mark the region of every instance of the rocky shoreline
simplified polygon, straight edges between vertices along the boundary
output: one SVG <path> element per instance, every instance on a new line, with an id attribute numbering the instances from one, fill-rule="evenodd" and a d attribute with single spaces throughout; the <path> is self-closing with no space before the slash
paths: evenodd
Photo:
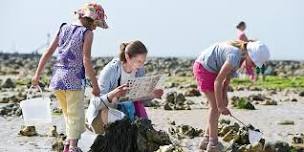
<path id="1" fill-rule="evenodd" d="M 229 152 L 240 151 L 249 152 L 253 151 L 270 152 L 280 149 L 279 152 L 291 151 L 292 152 L 303 152 L 304 142 L 304 87 L 304 83 L 302 77 L 304 77 L 304 61 L 271 61 L 266 64 L 266 74 L 271 78 L 266 80 L 265 84 L 270 86 L 255 84 L 251 84 L 246 81 L 240 80 L 235 81 L 229 91 L 230 102 L 229 106 L 235 114 L 263 131 L 265 139 L 256 145 L 251 145 L 245 142 L 233 147 Z M 192 75 L 192 65 L 195 59 L 167 58 L 149 58 L 145 65 L 146 74 L 163 74 L 168 78 L 160 85 L 166 90 L 163 98 L 145 102 L 151 120 L 157 130 L 163 130 L 170 138 L 166 144 L 161 146 L 158 150 L 153 147 L 153 151 L 163 152 L 198 151 L 198 143 L 204 133 L 204 128 L 207 116 L 207 103 L 205 97 L 200 94 L 194 82 Z M 17 151 L 18 148 L 24 151 L 46 151 L 57 150 L 61 148 L 64 137 L 64 128 L 61 109 L 59 108 L 54 97 L 47 87 L 51 73 L 51 69 L 50 64 L 47 65 L 41 83 L 43 90 L 52 100 L 51 104 L 54 120 L 50 126 L 37 126 L 37 128 L 29 130 L 24 130 L 21 117 L 22 113 L 19 106 L 19 102 L 26 99 L 27 89 L 30 85 L 30 81 L 39 59 L 40 54 L 14 54 L 0 53 L 1 66 L 0 71 L 0 137 L 8 137 L 8 140 L 0 143 L 0 151 Z M 244 132 L 240 131 L 241 127 L 231 127 L 234 123 L 230 122 L 228 123 L 221 123 L 219 130 L 220 130 L 221 139 L 227 148 L 234 144 L 231 141 Z M 89 150 L 96 136 L 86 132 L 80 144 L 85 150 Z M 94 58 L 93 64 L 98 72 L 111 60 L 111 56 L 104 58 Z M 27 137 L 26 131 L 30 132 L 33 136 Z M 294 82 L 288 82 L 282 80 L 289 79 Z M 13 143 L 20 144 L 17 149 Z M 86 99 L 86 105 L 89 101 L 89 95 Z M 277 85 L 272 88 L 271 83 Z M 222 130 L 226 128 L 230 125 L 230 129 Z M 38 92 L 33 96 L 39 96 Z"/>

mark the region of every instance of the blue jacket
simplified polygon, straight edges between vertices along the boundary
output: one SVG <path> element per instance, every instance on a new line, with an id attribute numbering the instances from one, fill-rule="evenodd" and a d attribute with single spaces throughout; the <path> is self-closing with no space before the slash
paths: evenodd
<path id="1" fill-rule="evenodd" d="M 98 114 L 100 109 L 101 109 L 106 106 L 103 103 L 103 102 L 111 107 L 114 107 L 114 105 L 110 103 L 107 99 L 107 94 L 113 90 L 117 87 L 118 87 L 118 81 L 120 80 L 121 74 L 122 62 L 118 59 L 120 58 L 115 58 L 107 64 L 103 69 L 100 74 L 98 78 L 98 84 L 100 88 L 101 92 L 101 94 L 100 99 L 104 101 L 102 102 L 99 100 L 91 100 L 91 101 L 87 110 L 86 117 L 88 121 L 89 125 L 91 125 L 93 121 L 96 117 Z M 136 73 L 135 77 L 140 77 L 144 76 L 144 69 L 142 66 Z"/>

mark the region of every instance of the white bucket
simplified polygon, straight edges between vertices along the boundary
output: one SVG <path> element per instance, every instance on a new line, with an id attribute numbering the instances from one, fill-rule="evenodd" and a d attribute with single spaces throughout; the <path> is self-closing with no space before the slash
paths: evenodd
<path id="1" fill-rule="evenodd" d="M 38 86 L 37 88 L 39 89 L 41 96 L 42 97 L 34 98 L 30 98 L 30 90 L 32 90 L 33 86 L 31 86 L 28 91 L 27 95 L 27 99 L 20 102 L 20 106 L 22 110 L 23 117 L 25 125 L 29 126 L 34 125 L 36 125 L 50 123 L 52 122 L 51 114 L 50 103 L 51 102 L 50 98 L 43 96 L 41 88 Z"/>

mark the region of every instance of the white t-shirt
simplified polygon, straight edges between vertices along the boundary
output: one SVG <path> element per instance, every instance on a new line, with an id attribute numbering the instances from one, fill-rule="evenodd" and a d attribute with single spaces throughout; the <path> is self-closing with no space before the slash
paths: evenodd
<path id="1" fill-rule="evenodd" d="M 131 73 L 124 72 L 126 71 L 122 68 L 124 67 L 122 65 L 121 71 L 121 75 L 120 84 L 122 85 L 127 83 L 128 81 L 128 80 L 136 78 L 135 77 L 136 71 L 132 71 Z"/>

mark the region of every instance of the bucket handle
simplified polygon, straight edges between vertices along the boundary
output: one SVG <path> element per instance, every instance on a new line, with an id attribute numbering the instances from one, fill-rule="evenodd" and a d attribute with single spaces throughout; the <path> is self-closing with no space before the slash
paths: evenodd
<path id="1" fill-rule="evenodd" d="M 42 97 L 44 98 L 42 90 L 40 86 L 39 85 L 33 86 L 35 85 L 31 85 L 29 89 L 27 91 L 27 99 L 31 99 L 29 98 L 32 97 L 31 92 L 29 91 L 33 90 L 34 87 L 38 88 L 39 91 Z"/>

